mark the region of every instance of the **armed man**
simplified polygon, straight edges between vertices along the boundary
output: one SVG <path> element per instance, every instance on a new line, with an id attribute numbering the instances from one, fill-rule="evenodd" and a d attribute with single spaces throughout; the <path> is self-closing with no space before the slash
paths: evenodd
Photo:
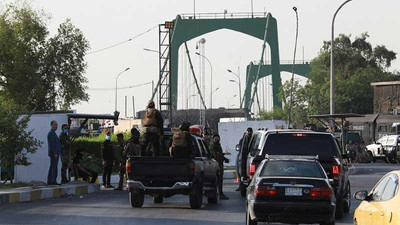
<path id="1" fill-rule="evenodd" d="M 180 125 L 179 129 L 173 129 L 172 131 L 173 135 L 172 142 L 170 149 L 170 152 L 171 156 L 175 157 L 182 158 L 192 157 L 192 145 L 191 136 L 189 132 L 190 123 L 186 122 L 184 122 Z"/>
<path id="2" fill-rule="evenodd" d="M 224 155 L 220 142 L 220 137 L 217 133 L 213 135 L 213 141 L 211 145 L 211 149 L 210 149 L 212 156 L 219 164 L 219 171 L 220 171 L 218 179 L 218 189 L 219 195 L 221 200 L 225 200 L 229 199 L 228 197 L 223 194 L 223 186 L 224 162 L 229 163 L 229 159 L 227 159 Z"/>
<path id="3" fill-rule="evenodd" d="M 62 151 L 61 160 L 62 164 L 61 171 L 61 175 L 62 179 L 61 183 L 64 184 L 68 182 L 67 175 L 67 169 L 69 168 L 70 154 L 70 150 L 71 142 L 70 138 L 68 134 L 68 126 L 67 124 L 63 124 L 62 127 L 62 131 L 59 136 L 59 137 L 61 144 Z"/>
<path id="4" fill-rule="evenodd" d="M 150 153 L 151 151 L 153 156 L 159 156 L 161 147 L 160 143 L 162 138 L 163 132 L 163 124 L 164 122 L 161 113 L 156 109 L 155 108 L 155 104 L 153 100 L 150 100 L 148 103 L 143 125 L 144 127 L 143 131 L 144 135 L 144 144 L 146 149 L 146 155 L 149 155 L 149 151 Z"/>
<path id="5" fill-rule="evenodd" d="M 117 135 L 117 139 L 119 146 L 119 148 L 118 153 L 120 157 L 119 170 L 119 179 L 118 186 L 113 190 L 123 190 L 123 181 L 125 173 L 126 156 L 124 153 L 125 145 L 124 140 L 124 136 L 122 133 L 118 133 Z"/>
<path id="6" fill-rule="evenodd" d="M 135 128 L 132 128 L 131 131 L 131 137 L 128 141 L 125 147 L 123 154 L 123 155 L 127 156 L 125 158 L 125 161 L 127 157 L 131 157 L 140 156 L 142 155 L 143 147 L 139 140 L 140 136 L 140 132 Z"/>
<path id="7" fill-rule="evenodd" d="M 115 187 L 111 185 L 111 175 L 113 167 L 114 161 L 114 149 L 113 145 L 111 141 L 111 133 L 107 131 L 106 135 L 106 139 L 102 144 L 101 149 L 102 147 L 103 167 L 103 188 L 113 188 Z"/>

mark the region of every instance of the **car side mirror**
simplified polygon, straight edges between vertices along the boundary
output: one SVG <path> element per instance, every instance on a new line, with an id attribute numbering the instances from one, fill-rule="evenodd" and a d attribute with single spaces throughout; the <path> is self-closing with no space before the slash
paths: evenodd
<path id="1" fill-rule="evenodd" d="M 361 190 L 363 191 L 357 191 L 354 195 L 354 199 L 362 201 L 367 199 L 368 193 L 366 190 Z"/>
<path id="2" fill-rule="evenodd" d="M 240 151 L 241 145 L 239 144 L 238 143 L 235 147 L 236 152 L 237 151 Z"/>

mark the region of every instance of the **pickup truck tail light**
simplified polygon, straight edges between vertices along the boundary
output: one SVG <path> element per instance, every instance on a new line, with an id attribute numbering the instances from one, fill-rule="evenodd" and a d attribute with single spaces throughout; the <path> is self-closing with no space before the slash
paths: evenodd
<path id="1" fill-rule="evenodd" d="M 275 187 L 267 186 L 260 186 L 258 184 L 255 188 L 254 192 L 255 196 L 276 196 L 276 189 Z"/>
<path id="2" fill-rule="evenodd" d="M 252 176 L 255 174 L 256 169 L 256 165 L 255 164 L 251 164 L 249 170 L 249 175 Z"/>
<path id="3" fill-rule="evenodd" d="M 130 173 L 131 171 L 131 163 L 128 159 L 126 162 L 126 173 Z"/>
<path id="4" fill-rule="evenodd" d="M 340 167 L 337 165 L 333 165 L 332 168 L 332 174 L 334 177 L 338 177 L 340 174 Z"/>
<path id="5" fill-rule="evenodd" d="M 189 165 L 189 171 L 190 173 L 194 173 L 195 171 L 195 163 L 193 162 L 192 161 Z"/>
<path id="6" fill-rule="evenodd" d="M 311 188 L 310 192 L 310 196 L 313 197 L 330 197 L 332 196 L 332 192 L 331 188 L 327 187 L 313 187 L 315 188 Z"/>

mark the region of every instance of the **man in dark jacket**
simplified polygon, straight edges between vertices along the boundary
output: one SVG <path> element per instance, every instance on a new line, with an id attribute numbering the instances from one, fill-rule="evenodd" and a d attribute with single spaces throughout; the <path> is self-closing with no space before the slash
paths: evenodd
<path id="1" fill-rule="evenodd" d="M 228 197 L 223 194 L 223 186 L 224 162 L 229 163 L 229 159 L 227 159 L 224 155 L 220 142 L 220 137 L 218 134 L 214 134 L 213 137 L 213 141 L 211 145 L 210 151 L 212 155 L 213 158 L 218 162 L 219 166 L 218 188 L 219 195 L 221 200 L 225 200 L 229 199 Z"/>
<path id="2" fill-rule="evenodd" d="M 149 155 L 158 156 L 160 155 L 161 147 L 160 145 L 163 134 L 163 125 L 164 121 L 160 112 L 156 109 L 155 110 L 155 105 L 154 101 L 150 100 L 148 103 L 147 109 L 144 120 L 143 124 L 144 128 L 143 130 L 144 136 L 144 144 L 146 153 L 144 154 Z"/>
<path id="3" fill-rule="evenodd" d="M 111 185 L 111 175 L 113 167 L 114 161 L 114 149 L 113 145 L 111 141 L 111 136 L 110 132 L 106 132 L 106 140 L 103 142 L 102 147 L 103 167 L 103 187 L 106 188 L 113 188 L 115 187 Z"/>
<path id="4" fill-rule="evenodd" d="M 62 146 L 62 150 L 61 161 L 62 162 L 61 173 L 62 180 L 61 183 L 63 184 L 68 182 L 67 176 L 67 171 L 69 163 L 70 153 L 70 149 L 71 141 L 68 135 L 68 126 L 67 124 L 63 124 L 62 126 L 61 133 L 59 136 L 60 141 Z"/>
<path id="5" fill-rule="evenodd" d="M 50 158 L 50 166 L 48 174 L 47 183 L 49 185 L 59 185 L 56 181 L 57 177 L 57 173 L 58 165 L 59 158 L 62 153 L 62 150 L 61 143 L 55 131 L 57 130 L 58 126 L 58 122 L 54 120 L 50 122 L 51 128 L 47 135 L 48 147 L 48 155 Z"/>
<path id="6" fill-rule="evenodd" d="M 247 160 L 249 152 L 249 145 L 251 137 L 252 137 L 253 131 L 251 127 L 247 127 L 247 132 L 241 140 L 241 144 L 240 153 L 239 151 L 241 161 L 240 170 L 240 177 L 243 179 L 247 179 Z"/>

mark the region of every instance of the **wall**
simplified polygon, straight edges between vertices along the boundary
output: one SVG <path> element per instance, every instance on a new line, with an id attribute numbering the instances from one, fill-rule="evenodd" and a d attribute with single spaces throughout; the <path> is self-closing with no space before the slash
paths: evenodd
<path id="1" fill-rule="evenodd" d="M 282 126 L 286 127 L 286 123 L 284 121 L 272 120 L 266 120 L 262 121 L 254 121 L 232 122 L 222 122 L 218 123 L 218 132 L 221 138 L 221 144 L 223 151 L 231 153 L 231 155 L 225 156 L 230 159 L 230 163 L 225 165 L 234 166 L 236 163 L 236 158 L 238 153 L 235 149 L 235 147 L 239 142 L 248 127 L 251 127 L 253 130 L 253 132 L 261 128 L 265 128 L 272 129 L 281 128 Z"/>
<path id="2" fill-rule="evenodd" d="M 61 131 L 61 124 L 67 124 L 67 113 L 49 113 L 47 114 L 34 114 L 32 115 L 28 124 L 27 130 L 33 130 L 32 135 L 35 138 L 43 142 L 41 147 L 33 154 L 28 154 L 27 156 L 32 164 L 28 166 L 15 166 L 15 182 L 29 182 L 33 180 L 37 180 L 47 182 L 47 177 L 50 163 L 50 159 L 48 155 L 48 150 L 47 135 L 50 129 L 50 122 L 55 119 L 58 123 L 58 130 L 55 132 L 59 135 Z M 60 172 L 61 168 L 61 161 L 59 161 L 58 166 L 58 173 L 57 182 L 60 183 L 61 181 L 61 176 Z"/>

